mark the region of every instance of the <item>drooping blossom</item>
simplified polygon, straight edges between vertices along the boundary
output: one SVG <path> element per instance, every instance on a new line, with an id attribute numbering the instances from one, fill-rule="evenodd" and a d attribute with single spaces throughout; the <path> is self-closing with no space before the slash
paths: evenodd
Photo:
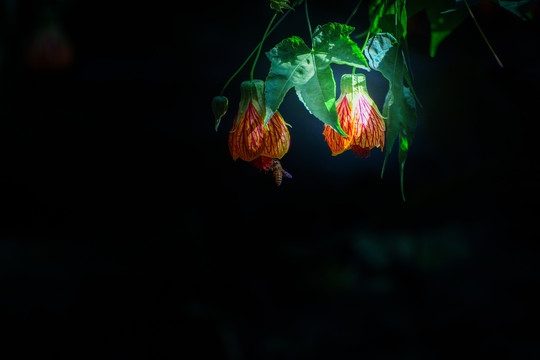
<path id="1" fill-rule="evenodd" d="M 287 125 L 278 110 L 273 114 L 266 125 L 264 125 L 265 112 L 264 91 L 264 82 L 260 80 L 242 82 L 241 87 L 241 98 L 238 112 L 229 135 L 228 143 L 230 152 L 234 160 L 241 159 L 251 163 L 262 172 L 273 172 L 277 185 L 281 185 L 282 177 L 291 177 L 291 175 L 283 169 L 279 160 L 288 152 L 290 145 L 290 136 Z"/>
<path id="2" fill-rule="evenodd" d="M 229 149 L 233 160 L 241 159 L 249 162 L 254 160 L 261 155 L 263 148 L 263 137 L 268 131 L 263 122 L 265 112 L 264 91 L 264 82 L 260 80 L 246 81 L 241 84 L 241 95 L 238 112 L 229 135 L 228 142 Z"/>
<path id="3" fill-rule="evenodd" d="M 376 105 L 367 92 L 366 81 L 365 75 L 361 74 L 346 74 L 342 76 L 340 85 L 341 89 L 341 93 L 336 106 L 339 121 L 341 127 L 348 137 L 342 136 L 326 124 L 323 134 L 333 156 L 338 155 L 347 150 L 351 149 L 354 153 L 360 157 L 368 157 L 371 149 L 375 147 L 380 147 L 383 151 L 385 138 L 385 123 Z"/>
<path id="4" fill-rule="evenodd" d="M 260 80 L 254 80 L 241 83 L 241 98 L 238 112 L 229 135 L 228 143 L 230 152 L 234 160 L 239 158 L 245 161 L 251 162 L 260 157 L 264 157 L 272 159 L 280 159 L 288 152 L 290 145 L 290 135 L 285 122 L 279 111 L 275 112 L 265 126 L 263 120 L 265 116 L 264 87 L 264 82 Z"/>

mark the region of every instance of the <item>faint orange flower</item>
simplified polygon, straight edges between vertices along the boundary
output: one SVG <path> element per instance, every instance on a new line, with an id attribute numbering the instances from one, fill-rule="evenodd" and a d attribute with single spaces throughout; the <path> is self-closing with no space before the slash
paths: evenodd
<path id="1" fill-rule="evenodd" d="M 241 84 L 241 97 L 238 112 L 229 135 L 228 144 L 231 155 L 234 160 L 241 159 L 249 162 L 260 156 L 263 150 L 263 136 L 268 131 L 264 126 L 263 121 L 265 112 L 264 91 L 264 82 L 260 80 L 246 81 Z"/>
<path id="2" fill-rule="evenodd" d="M 383 151 L 385 139 L 385 123 L 376 105 L 367 92 L 365 75 L 361 74 L 344 74 L 341 79 L 341 94 L 337 101 L 337 107 L 338 118 L 341 127 L 348 136 L 346 137 L 340 135 L 328 125 L 326 125 L 323 134 L 333 156 L 338 155 L 347 150 L 352 149 L 355 154 L 360 157 L 368 157 L 371 149 L 375 147 L 380 147 Z"/>
<path id="3" fill-rule="evenodd" d="M 260 157 L 273 158 L 281 159 L 287 152 L 290 146 L 290 135 L 285 122 L 278 111 L 273 115 L 265 126 L 263 121 L 266 109 L 264 99 L 264 82 L 260 80 L 254 80 L 241 83 L 241 98 L 238 112 L 229 135 L 228 143 L 230 152 L 234 160 L 239 158 L 245 161 L 251 162 Z"/>

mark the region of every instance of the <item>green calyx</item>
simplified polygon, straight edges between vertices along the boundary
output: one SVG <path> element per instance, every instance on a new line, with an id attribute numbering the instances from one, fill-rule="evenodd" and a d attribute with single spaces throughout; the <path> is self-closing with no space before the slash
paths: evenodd
<path id="1" fill-rule="evenodd" d="M 366 80 L 366 76 L 363 74 L 344 74 L 341 78 L 340 84 L 341 94 L 352 94 L 356 96 L 361 92 L 367 95 Z"/>
<path id="2" fill-rule="evenodd" d="M 251 81 L 245 81 L 241 83 L 241 97 L 239 107 L 239 120 L 246 111 L 250 102 L 251 102 L 258 114 L 264 119 L 266 113 L 265 96 L 265 85 L 264 81 L 260 80 L 255 80 Z"/>

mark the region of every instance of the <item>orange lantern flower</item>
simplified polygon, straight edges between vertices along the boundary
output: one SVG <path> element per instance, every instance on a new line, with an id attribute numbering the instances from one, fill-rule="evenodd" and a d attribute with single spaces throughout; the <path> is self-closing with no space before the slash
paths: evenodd
<path id="1" fill-rule="evenodd" d="M 264 82 L 260 80 L 254 80 L 241 83 L 241 98 L 238 112 L 233 127 L 230 132 L 228 142 L 230 153 L 234 160 L 239 158 L 246 161 L 250 162 L 260 157 L 273 158 L 281 159 L 287 152 L 290 146 L 290 135 L 281 114 L 277 112 L 271 117 L 266 126 L 264 124 L 264 120 L 266 109 L 264 99 Z"/>
<path id="2" fill-rule="evenodd" d="M 266 112 L 264 97 L 264 82 L 260 80 L 242 82 L 241 87 L 241 98 L 238 112 L 229 135 L 228 143 L 230 152 L 234 160 L 240 158 L 251 163 L 261 171 L 273 173 L 277 186 L 281 184 L 284 176 L 289 178 L 293 177 L 283 169 L 279 160 L 288 152 L 290 145 L 290 135 L 286 124 L 278 110 L 274 113 L 266 125 L 263 124 Z"/>
<path id="3" fill-rule="evenodd" d="M 260 156 L 263 150 L 263 136 L 268 131 L 264 126 L 263 121 L 265 113 L 264 90 L 264 82 L 260 80 L 246 81 L 241 84 L 241 97 L 238 112 L 229 135 L 228 144 L 231 155 L 234 160 L 240 158 L 245 161 L 251 161 Z"/>
<path id="4" fill-rule="evenodd" d="M 375 147 L 380 147 L 383 151 L 385 138 L 385 123 L 376 105 L 367 92 L 366 81 L 365 75 L 361 74 L 344 74 L 341 79 L 341 93 L 336 106 L 341 127 L 349 137 L 343 137 L 326 124 L 323 133 L 325 139 L 328 144 L 333 156 L 338 155 L 347 150 L 352 149 L 355 154 L 361 157 L 368 157 L 371 149 Z"/>

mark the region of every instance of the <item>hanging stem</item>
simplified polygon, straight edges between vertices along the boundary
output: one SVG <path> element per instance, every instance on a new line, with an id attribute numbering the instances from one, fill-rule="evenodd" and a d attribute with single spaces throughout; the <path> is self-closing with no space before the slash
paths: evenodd
<path id="1" fill-rule="evenodd" d="M 502 69 L 503 65 L 501 61 L 495 52 L 488 40 L 477 21 L 476 20 L 474 15 L 469 5 L 467 0 L 464 0 L 466 6 L 468 11 L 476 26 L 480 33 L 496 60 L 498 64 Z"/>
<path id="2" fill-rule="evenodd" d="M 277 10 L 272 17 L 268 25 L 261 41 L 258 48 L 257 53 L 252 66 L 250 76 L 250 80 L 253 81 L 254 77 L 254 72 L 263 44 L 266 38 L 267 37 L 272 24 L 275 19 L 277 15 Z"/>
<path id="3" fill-rule="evenodd" d="M 308 26 L 311 42 L 312 44 L 313 40 L 313 36 L 312 29 L 309 17 L 308 8 L 308 2 L 309 1 L 305 0 L 305 8 L 306 18 Z"/>
<path id="4" fill-rule="evenodd" d="M 238 74 L 245 66 L 262 45 L 263 41 L 264 42 L 264 38 L 253 50 L 250 54 L 242 64 L 237 70 L 228 80 L 223 87 L 220 92 L 221 97 L 230 83 Z M 268 32 L 266 36 L 266 37 L 270 35 L 278 26 L 285 18 L 290 12 L 292 10 L 288 10 L 276 23 Z"/>
<path id="5" fill-rule="evenodd" d="M 351 20 L 358 10 L 360 6 L 363 2 L 363 0 L 360 0 L 348 18 L 345 23 L 345 25 L 348 25 Z"/>

